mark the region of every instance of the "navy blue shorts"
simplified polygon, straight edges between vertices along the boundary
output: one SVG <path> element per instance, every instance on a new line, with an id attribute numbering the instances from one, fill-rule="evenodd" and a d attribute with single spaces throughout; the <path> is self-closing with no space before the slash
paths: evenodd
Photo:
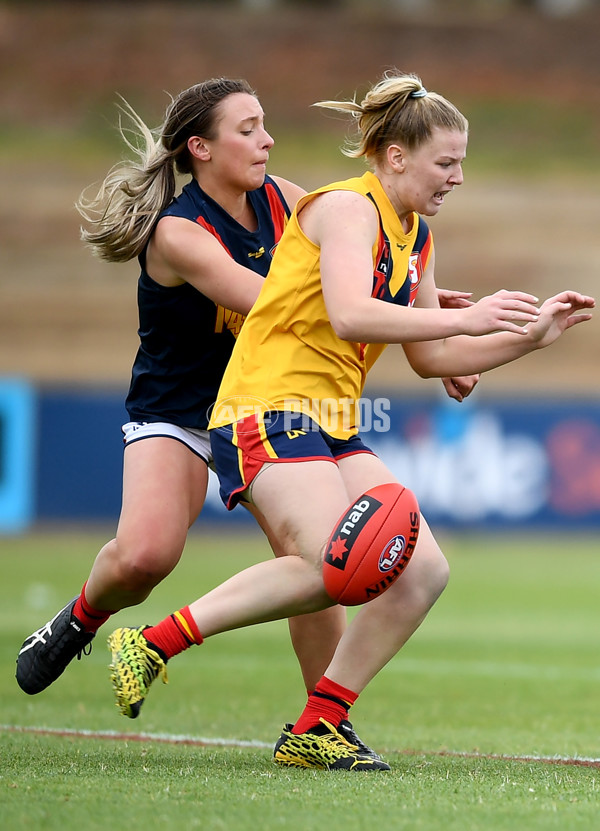
<path id="1" fill-rule="evenodd" d="M 347 439 L 337 439 L 330 436 L 314 421 L 304 414 L 287 411 L 274 411 L 257 415 L 253 415 L 231 424 L 209 430 L 214 464 L 220 483 L 220 496 L 229 511 L 240 501 L 242 492 L 248 488 L 265 463 L 296 462 L 311 460 L 335 461 L 359 453 L 374 453 L 365 445 L 357 434 Z"/>

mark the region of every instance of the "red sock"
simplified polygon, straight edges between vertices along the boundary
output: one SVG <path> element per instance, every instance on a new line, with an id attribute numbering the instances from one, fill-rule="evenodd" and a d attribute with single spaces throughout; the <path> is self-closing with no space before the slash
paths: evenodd
<path id="1" fill-rule="evenodd" d="M 310 696 L 303 712 L 292 729 L 293 733 L 298 734 L 306 732 L 311 728 L 319 724 L 321 717 L 336 727 L 348 716 L 349 707 L 357 700 L 358 694 L 323 676 L 317 684 L 314 691 Z"/>
<path id="2" fill-rule="evenodd" d="M 167 660 L 195 644 L 199 645 L 203 642 L 203 638 L 191 613 L 188 605 L 172 614 L 155 626 L 146 628 L 143 633 L 145 638 L 162 652 Z"/>
<path id="3" fill-rule="evenodd" d="M 99 610 L 92 607 L 87 601 L 85 597 L 86 581 L 83 587 L 80 595 L 77 599 L 73 608 L 72 613 L 83 626 L 84 630 L 88 632 L 96 632 L 109 618 L 117 610 Z"/>

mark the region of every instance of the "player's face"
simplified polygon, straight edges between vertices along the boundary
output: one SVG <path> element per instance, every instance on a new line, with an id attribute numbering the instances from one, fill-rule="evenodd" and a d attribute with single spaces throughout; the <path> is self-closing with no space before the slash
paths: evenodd
<path id="1" fill-rule="evenodd" d="M 264 127 L 264 113 L 258 100 L 252 95 L 244 93 L 236 93 L 226 97 L 219 105 L 216 128 L 217 134 L 215 139 L 206 141 L 210 154 L 214 173 L 225 187 L 238 188 L 244 191 L 256 189 L 263 184 L 269 152 L 275 142 Z"/>
<path id="2" fill-rule="evenodd" d="M 435 128 L 431 139 L 416 149 L 407 152 L 404 158 L 405 167 L 398 181 L 400 200 L 404 209 L 428 216 L 436 215 L 444 201 L 445 195 L 463 182 L 462 162 L 465 160 L 468 136 L 465 132 Z"/>

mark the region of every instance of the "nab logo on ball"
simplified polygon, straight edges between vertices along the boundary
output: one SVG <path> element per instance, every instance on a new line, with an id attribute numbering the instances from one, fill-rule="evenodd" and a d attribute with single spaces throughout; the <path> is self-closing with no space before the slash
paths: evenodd
<path id="1" fill-rule="evenodd" d="M 401 558 L 404 552 L 406 545 L 406 540 L 404 536 L 398 535 L 388 542 L 381 554 L 379 560 L 379 570 L 383 573 L 387 572 L 393 569 Z"/>
<path id="2" fill-rule="evenodd" d="M 325 561 L 332 566 L 342 571 L 345 569 L 352 548 L 362 529 L 377 510 L 381 507 L 382 503 L 372 497 L 363 497 L 350 508 L 344 515 L 332 535 L 325 554 Z"/>

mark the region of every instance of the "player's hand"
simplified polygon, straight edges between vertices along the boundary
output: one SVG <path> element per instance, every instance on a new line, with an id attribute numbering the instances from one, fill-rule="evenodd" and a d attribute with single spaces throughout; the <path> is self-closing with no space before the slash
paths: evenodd
<path id="1" fill-rule="evenodd" d="M 465 334 L 476 336 L 500 332 L 511 332 L 523 335 L 528 333 L 527 325 L 536 322 L 541 314 L 537 305 L 538 299 L 533 295 L 518 291 L 500 290 L 492 295 L 484 297 L 464 311 L 465 325 Z"/>
<path id="2" fill-rule="evenodd" d="M 548 299 L 542 304 L 538 321 L 529 327 L 529 335 L 536 343 L 540 349 L 554 342 L 565 331 L 575 325 L 592 319 L 592 313 L 584 311 L 595 308 L 595 298 L 571 291 L 564 291 Z"/>
<path id="3" fill-rule="evenodd" d="M 437 288 L 437 295 L 440 307 L 448 309 L 457 308 L 466 308 L 474 304 L 472 300 L 471 301 L 472 292 L 464 292 L 439 288 Z"/>
<path id="4" fill-rule="evenodd" d="M 480 374 L 468 376 L 447 378 L 440 379 L 448 396 L 458 402 L 462 402 L 472 391 L 480 379 Z"/>

